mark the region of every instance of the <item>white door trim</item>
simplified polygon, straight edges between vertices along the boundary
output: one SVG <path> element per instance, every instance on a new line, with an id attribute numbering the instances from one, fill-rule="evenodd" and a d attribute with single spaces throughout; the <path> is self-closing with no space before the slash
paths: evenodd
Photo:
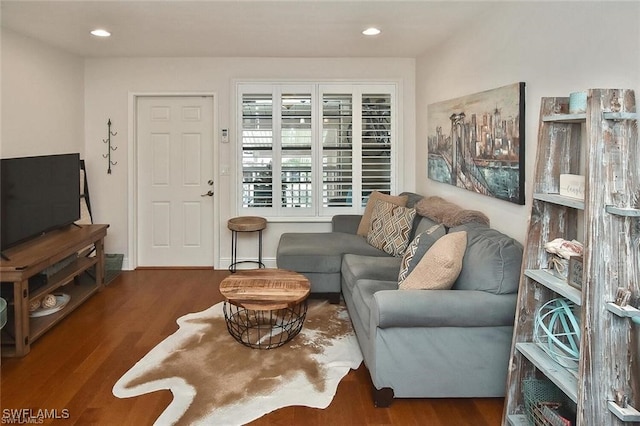
<path id="1" fill-rule="evenodd" d="M 218 111 L 218 92 L 129 92 L 128 97 L 128 149 L 128 254 L 128 270 L 137 269 L 138 263 L 138 244 L 137 237 L 138 233 L 137 220 L 138 207 L 137 202 L 137 158 L 138 154 L 137 137 L 137 98 L 142 97 L 204 97 L 213 97 L 213 115 L 212 119 L 213 125 L 213 148 L 214 204 L 214 230 L 213 241 L 214 257 L 212 261 L 214 268 L 220 269 L 219 203 L 218 198 L 219 191 L 218 168 L 219 146 Z"/>

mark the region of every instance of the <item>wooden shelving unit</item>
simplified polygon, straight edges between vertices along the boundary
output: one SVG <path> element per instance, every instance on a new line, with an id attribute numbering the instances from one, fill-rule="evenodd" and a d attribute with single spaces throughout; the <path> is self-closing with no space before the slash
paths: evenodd
<path id="1" fill-rule="evenodd" d="M 1 330 L 2 356 L 24 356 L 29 352 L 31 343 L 69 314 L 93 294 L 102 289 L 104 278 L 104 238 L 107 232 L 108 225 L 71 225 L 69 227 L 51 232 L 3 252 L 8 259 L 0 259 L 0 270 L 2 290 L 7 294 L 9 312 L 7 325 Z M 61 310 L 50 315 L 30 318 L 29 313 L 29 302 L 60 289 L 71 297 L 69 303 Z M 28 279 L 74 254 L 85 252 L 86 246 L 95 246 L 95 255 L 90 257 L 81 255 L 54 274 L 49 277 L 46 284 L 31 291 Z M 85 272 L 94 269 L 94 277 L 89 276 Z"/>
<path id="2" fill-rule="evenodd" d="M 576 423 L 580 426 L 624 425 L 640 421 L 640 384 L 638 342 L 640 311 L 637 305 L 640 295 L 640 149 L 638 145 L 638 117 L 633 90 L 593 89 L 588 91 L 587 112 L 583 114 L 567 114 L 568 97 L 542 98 L 533 197 L 527 240 L 525 246 L 509 371 L 503 425 L 529 425 L 523 392 L 523 381 L 529 379 L 545 379 L 561 390 L 576 406 Z M 577 371 L 569 370 L 554 360 L 534 339 L 535 315 L 545 302 L 558 297 L 567 298 L 576 305 L 580 320 L 580 348 Z M 550 260 L 544 248 L 545 243 L 556 238 L 579 239 L 584 245 L 582 288 L 577 289 L 548 272 Z M 559 175 L 568 174 L 585 174 L 585 201 L 559 196 Z M 618 288 L 631 291 L 633 305 L 620 306 L 615 302 Z"/>

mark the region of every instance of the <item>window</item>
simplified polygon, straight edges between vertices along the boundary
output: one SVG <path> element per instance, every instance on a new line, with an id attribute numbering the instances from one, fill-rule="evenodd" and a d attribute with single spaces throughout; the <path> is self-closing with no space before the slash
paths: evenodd
<path id="1" fill-rule="evenodd" d="M 276 217 L 330 217 L 337 213 L 360 213 L 371 192 L 375 190 L 389 194 L 395 190 L 394 176 L 397 114 L 395 104 L 396 84 L 263 84 L 251 84 L 239 83 L 238 88 L 239 122 L 239 155 L 242 171 L 240 213 Z"/>

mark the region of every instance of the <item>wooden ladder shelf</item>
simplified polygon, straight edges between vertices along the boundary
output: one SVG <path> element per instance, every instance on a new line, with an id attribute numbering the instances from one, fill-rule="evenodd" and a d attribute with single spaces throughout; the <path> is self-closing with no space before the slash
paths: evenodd
<path id="1" fill-rule="evenodd" d="M 531 379 L 543 380 L 559 390 L 570 409 L 576 411 L 576 424 L 580 426 L 626 425 L 640 420 L 640 357 L 638 353 L 640 331 L 640 311 L 637 306 L 640 296 L 640 149 L 638 143 L 638 115 L 633 91 L 621 89 L 590 89 L 588 93 L 586 114 L 568 114 L 568 97 L 542 98 L 530 222 L 525 246 L 510 362 L 503 425 L 533 425 L 527 414 L 523 385 Z M 544 349 L 535 335 L 535 316 L 545 303 L 556 298 L 566 298 L 575 305 L 574 312 L 579 321 L 579 353 L 576 369 L 571 369 Z M 583 241 L 584 248 L 581 287 L 577 288 L 550 273 L 550 257 L 544 248 L 545 243 L 557 238 Z M 559 174 L 585 175 L 585 200 L 560 196 Z M 629 304 L 616 299 L 619 290 L 631 292 Z"/>

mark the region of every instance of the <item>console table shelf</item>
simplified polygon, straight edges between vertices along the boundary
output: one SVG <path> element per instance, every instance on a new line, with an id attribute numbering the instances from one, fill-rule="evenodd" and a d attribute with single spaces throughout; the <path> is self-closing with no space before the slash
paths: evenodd
<path id="1" fill-rule="evenodd" d="M 7 295 L 9 312 L 7 325 L 2 329 L 2 356 L 24 356 L 29 352 L 31 343 L 55 325 L 96 292 L 102 289 L 104 281 L 104 240 L 109 225 L 73 225 L 63 229 L 56 230 L 2 252 L 6 259 L 0 260 L 0 270 L 3 294 Z M 31 301 L 40 299 L 47 294 L 61 289 L 72 298 L 64 309 L 49 315 L 31 318 L 29 314 L 29 305 Z M 29 279 L 70 256 L 83 252 L 87 246 L 95 246 L 95 256 L 91 257 L 80 256 L 49 277 L 44 285 L 32 290 L 29 286 Z M 84 273 L 95 267 L 94 278 Z"/>

